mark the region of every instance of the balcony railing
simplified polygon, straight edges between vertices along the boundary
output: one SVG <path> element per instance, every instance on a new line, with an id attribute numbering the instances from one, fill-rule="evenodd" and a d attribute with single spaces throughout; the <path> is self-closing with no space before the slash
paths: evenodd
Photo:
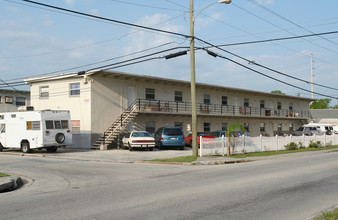
<path id="1" fill-rule="evenodd" d="M 254 116 L 267 117 L 281 117 L 304 118 L 310 118 L 309 111 L 303 110 L 290 110 L 271 108 L 248 107 L 244 106 L 225 105 L 213 104 L 205 104 L 197 103 L 197 114 L 204 115 L 220 115 L 231 116 L 229 115 L 238 116 L 249 116 L 256 117 Z M 159 100 L 154 100 L 138 99 L 135 103 L 140 112 L 180 113 L 185 114 L 191 114 L 192 106 L 190 102 L 182 102 Z"/>

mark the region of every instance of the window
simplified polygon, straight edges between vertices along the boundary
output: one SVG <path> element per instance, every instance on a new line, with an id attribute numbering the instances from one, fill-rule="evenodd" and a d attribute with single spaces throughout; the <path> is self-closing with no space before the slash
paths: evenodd
<path id="1" fill-rule="evenodd" d="M 0 115 L 0 119 L 3 120 L 4 119 L 4 115 Z"/>
<path id="2" fill-rule="evenodd" d="M 204 123 L 204 132 L 210 132 L 210 123 Z"/>
<path id="3" fill-rule="evenodd" d="M 282 123 L 278 123 L 278 131 L 282 131 Z"/>
<path id="4" fill-rule="evenodd" d="M 27 128 L 27 130 L 40 130 L 40 121 L 28 121 L 26 122 Z"/>
<path id="5" fill-rule="evenodd" d="M 182 129 L 183 129 L 183 123 L 181 122 L 175 122 L 174 125 L 174 127 L 178 127 Z"/>
<path id="6" fill-rule="evenodd" d="M 175 91 L 175 101 L 178 102 L 182 102 L 183 100 L 183 95 L 182 91 Z"/>
<path id="7" fill-rule="evenodd" d="M 49 86 L 40 86 L 40 98 L 49 98 Z"/>
<path id="8" fill-rule="evenodd" d="M 260 132 L 265 132 L 265 123 L 260 123 Z"/>
<path id="9" fill-rule="evenodd" d="M 1 133 L 5 133 L 6 128 L 6 124 L 0 124 L 0 131 Z"/>
<path id="10" fill-rule="evenodd" d="M 210 104 L 210 95 L 208 94 L 204 94 L 204 102 L 202 103 L 206 104 Z"/>
<path id="11" fill-rule="evenodd" d="M 247 132 L 249 132 L 249 123 L 244 123 L 244 127 Z"/>
<path id="12" fill-rule="evenodd" d="M 280 110 L 282 109 L 282 105 L 281 102 L 277 102 L 277 109 Z"/>
<path id="13" fill-rule="evenodd" d="M 293 131 L 293 125 L 292 122 L 289 126 L 289 131 Z"/>
<path id="14" fill-rule="evenodd" d="M 228 105 L 227 100 L 227 96 L 222 96 L 222 105 Z"/>
<path id="15" fill-rule="evenodd" d="M 154 135 L 155 131 L 155 122 L 149 121 L 146 122 L 146 126 L 145 130 L 152 135 Z"/>
<path id="16" fill-rule="evenodd" d="M 62 129 L 68 129 L 68 127 L 69 129 L 68 120 L 63 120 L 62 119 L 61 124 Z"/>
<path id="17" fill-rule="evenodd" d="M 61 129 L 61 122 L 59 121 L 54 121 L 54 128 L 57 129 Z"/>
<path id="18" fill-rule="evenodd" d="M 13 97 L 9 96 L 6 96 L 5 99 L 5 103 L 9 103 L 9 104 L 13 103 Z"/>
<path id="19" fill-rule="evenodd" d="M 249 107 L 249 98 L 244 98 L 244 107 Z"/>
<path id="20" fill-rule="evenodd" d="M 265 108 L 265 101 L 264 100 L 260 100 L 260 108 Z"/>
<path id="21" fill-rule="evenodd" d="M 26 98 L 24 97 L 16 97 L 16 106 L 25 106 L 26 104 Z"/>
<path id="22" fill-rule="evenodd" d="M 229 124 L 225 123 L 222 123 L 222 128 L 221 129 L 222 131 L 226 131 L 227 129 L 227 125 Z"/>
<path id="23" fill-rule="evenodd" d="M 293 111 L 293 103 L 289 103 L 289 111 Z"/>
<path id="24" fill-rule="evenodd" d="M 16 114 L 11 114 L 11 118 L 16 118 Z"/>
<path id="25" fill-rule="evenodd" d="M 46 122 L 46 129 L 54 129 L 54 124 L 52 120 L 46 120 L 45 124 Z"/>
<path id="26" fill-rule="evenodd" d="M 73 120 L 71 121 L 72 133 L 80 133 L 80 120 Z"/>
<path id="27" fill-rule="evenodd" d="M 70 95 L 72 96 L 76 96 L 80 95 L 80 83 L 71 83 L 70 86 Z"/>
<path id="28" fill-rule="evenodd" d="M 146 88 L 146 99 L 150 100 L 154 100 L 155 98 L 155 89 L 151 88 Z"/>

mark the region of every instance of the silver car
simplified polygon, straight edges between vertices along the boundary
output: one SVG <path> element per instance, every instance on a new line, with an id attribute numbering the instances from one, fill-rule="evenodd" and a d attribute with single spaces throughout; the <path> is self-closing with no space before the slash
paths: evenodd
<path id="1" fill-rule="evenodd" d="M 293 133 L 294 136 L 302 136 L 303 134 L 307 136 L 320 135 L 321 133 L 316 127 L 312 126 L 303 126 L 301 127 L 295 131 Z"/>

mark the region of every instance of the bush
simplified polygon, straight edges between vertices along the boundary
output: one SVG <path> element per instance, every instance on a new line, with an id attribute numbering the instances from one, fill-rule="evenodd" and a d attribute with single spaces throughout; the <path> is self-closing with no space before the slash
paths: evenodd
<path id="1" fill-rule="evenodd" d="M 309 146 L 307 147 L 312 148 L 318 148 L 322 147 L 322 143 L 320 141 L 314 142 L 315 141 L 310 141 Z"/>
<path id="2" fill-rule="evenodd" d="M 300 143 L 299 141 L 298 147 L 299 145 L 299 149 L 305 149 L 306 148 L 301 141 Z"/>
<path id="3" fill-rule="evenodd" d="M 298 146 L 295 142 L 291 142 L 284 146 L 286 149 L 287 150 L 297 150 L 298 148 Z"/>

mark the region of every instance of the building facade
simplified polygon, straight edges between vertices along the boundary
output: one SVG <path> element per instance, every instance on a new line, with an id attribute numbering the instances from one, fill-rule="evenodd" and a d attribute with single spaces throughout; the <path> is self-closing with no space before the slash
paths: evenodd
<path id="1" fill-rule="evenodd" d="M 7 90 L 3 89 L 1 90 L 0 91 L 0 112 L 14 112 L 18 110 L 18 107 L 22 106 L 26 106 L 30 105 L 30 93 L 29 91 L 17 90 Z"/>
<path id="2" fill-rule="evenodd" d="M 74 146 L 79 147 L 90 147 L 101 135 L 110 136 L 123 130 L 146 130 L 153 134 L 159 127 L 168 126 L 174 126 L 181 127 L 187 136 L 191 122 L 191 107 L 190 82 L 177 80 L 107 71 L 96 71 L 84 74 L 73 73 L 42 77 L 25 79 L 25 82 L 31 86 L 31 103 L 35 109 L 41 109 L 70 110 L 73 130 Z M 233 88 L 197 83 L 196 85 L 197 95 L 198 131 L 204 131 L 225 130 L 229 124 L 239 122 L 254 136 L 262 134 L 271 136 L 277 133 L 289 133 L 303 124 L 308 122 L 310 118 L 309 111 L 309 103 L 312 99 Z M 107 131 L 110 126 L 113 131 Z M 119 125 L 121 129 L 114 129 Z"/>

